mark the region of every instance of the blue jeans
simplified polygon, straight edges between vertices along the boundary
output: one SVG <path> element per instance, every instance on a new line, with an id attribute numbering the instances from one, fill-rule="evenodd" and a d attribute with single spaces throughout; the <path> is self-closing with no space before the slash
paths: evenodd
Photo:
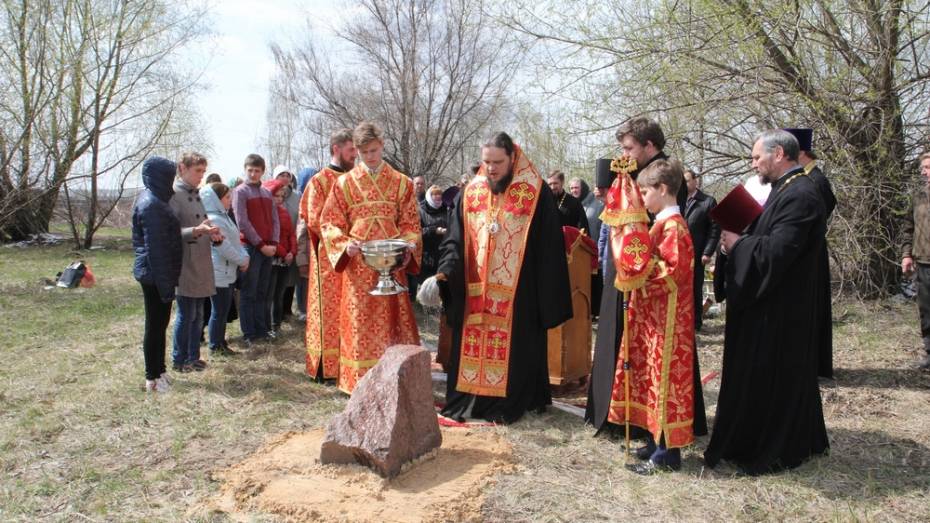
<path id="1" fill-rule="evenodd" d="M 271 329 L 270 309 L 266 306 L 270 289 L 271 279 L 271 266 L 272 258 L 264 255 L 257 247 L 249 245 L 247 251 L 250 257 L 248 270 L 243 275 L 240 288 L 240 324 L 244 339 L 251 340 L 265 337 Z"/>
<path id="2" fill-rule="evenodd" d="M 210 349 L 215 349 L 225 345 L 225 339 L 227 318 L 232 301 L 233 291 L 233 287 L 217 287 L 215 295 L 211 297 L 211 302 L 212 308 L 209 323 L 209 345 Z"/>
<path id="3" fill-rule="evenodd" d="M 196 298 L 181 296 L 176 296 L 177 312 L 175 320 L 172 357 L 174 365 L 181 365 L 187 363 L 191 363 L 200 359 L 200 338 L 203 328 L 203 305 L 205 298 Z"/>
<path id="4" fill-rule="evenodd" d="M 301 313 L 306 314 L 308 278 L 298 277 L 295 292 L 295 298 L 297 301 L 297 310 Z"/>

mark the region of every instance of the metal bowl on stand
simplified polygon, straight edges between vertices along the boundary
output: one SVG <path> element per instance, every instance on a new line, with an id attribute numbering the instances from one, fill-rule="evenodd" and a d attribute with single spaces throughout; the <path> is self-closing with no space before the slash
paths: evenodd
<path id="1" fill-rule="evenodd" d="M 407 288 L 399 283 L 393 278 L 392 272 L 402 267 L 409 245 L 406 241 L 393 239 L 391 240 L 373 240 L 362 243 L 360 247 L 364 263 L 379 273 L 379 279 L 375 287 L 368 293 L 378 296 L 389 296 L 407 292 Z"/>

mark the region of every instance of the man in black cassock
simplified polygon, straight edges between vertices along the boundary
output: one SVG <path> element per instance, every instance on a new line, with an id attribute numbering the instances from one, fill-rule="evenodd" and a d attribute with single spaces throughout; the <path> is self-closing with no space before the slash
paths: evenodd
<path id="1" fill-rule="evenodd" d="M 441 414 L 454 419 L 481 418 L 498 423 L 513 423 L 528 411 L 542 412 L 551 402 L 547 356 L 547 331 L 572 318 L 570 286 L 562 231 L 558 212 L 550 189 L 506 133 L 498 133 L 486 141 L 482 148 L 482 166 L 477 176 L 458 195 L 446 238 L 441 245 L 437 276 L 449 326 L 453 329 L 445 406 Z M 509 349 L 506 371 L 506 393 L 493 390 L 494 376 L 475 386 L 474 374 L 485 373 L 487 358 L 475 368 L 474 361 L 501 349 L 503 344 Z M 516 256 L 522 245 L 523 253 L 518 265 L 507 265 L 517 271 L 503 270 L 494 260 L 497 255 Z M 532 212 L 525 234 L 511 234 L 519 219 L 516 214 Z M 512 302 L 499 294 L 510 273 L 516 285 Z M 495 289 L 481 293 L 481 279 Z M 508 322 L 504 310 L 512 306 L 512 321 Z M 487 333 L 486 344 L 480 347 L 482 333 Z M 510 325 L 509 335 L 499 330 Z M 482 269 L 479 258 L 489 260 Z M 495 339 L 509 342 L 494 344 Z"/>
<path id="2" fill-rule="evenodd" d="M 703 313 L 703 302 L 704 268 L 714 255 L 719 241 L 720 229 L 718 225 L 710 219 L 709 213 L 717 205 L 717 201 L 711 196 L 706 194 L 699 189 L 698 175 L 690 169 L 685 172 L 685 180 L 688 193 L 685 211 L 682 213 L 686 219 L 689 231 L 692 237 L 695 257 L 694 268 L 695 330 L 699 331 L 702 327 Z"/>
<path id="3" fill-rule="evenodd" d="M 817 267 L 818 277 L 817 287 L 819 291 L 817 299 L 818 307 L 817 311 L 819 336 L 818 351 L 819 356 L 818 365 L 818 375 L 825 378 L 833 378 L 832 337 L 832 297 L 828 245 L 826 239 L 822 245 Z M 808 128 L 790 128 L 785 130 L 792 134 L 798 140 L 800 151 L 798 161 L 817 188 L 825 207 L 825 222 L 828 223 L 837 202 L 830 182 L 817 164 L 817 157 L 812 149 L 813 130 Z"/>
<path id="4" fill-rule="evenodd" d="M 597 335 L 585 414 L 585 421 L 591 424 L 600 432 L 605 428 L 613 429 L 614 425 L 607 421 L 620 344 L 623 332 L 623 294 L 614 287 L 616 275 L 611 242 L 607 241 L 602 269 L 604 273 L 604 287 L 602 292 Z M 630 120 L 619 127 L 615 135 L 625 155 L 637 161 L 637 170 L 629 174 L 634 181 L 642 171 L 655 160 L 670 158 L 662 151 L 666 143 L 663 131 L 657 122 L 646 118 L 638 117 Z M 694 356 L 694 436 L 707 435 L 707 428 L 697 351 Z M 686 184 L 681 182 L 677 196 L 679 209 L 685 209 L 687 194 Z M 609 176 L 609 172 L 603 172 L 610 163 L 599 161 L 598 186 L 606 181 L 601 179 Z M 633 437 L 640 437 L 635 430 Z"/>
<path id="5" fill-rule="evenodd" d="M 551 192 L 554 203 L 558 212 L 561 225 L 574 227 L 584 231 L 590 236 L 589 224 L 587 218 L 584 208 L 579 200 L 565 190 L 565 176 L 561 171 L 555 170 L 550 173 L 547 182 Z"/>
<path id="6" fill-rule="evenodd" d="M 772 190 L 762 213 L 743 235 L 728 230 L 721 233 L 721 252 L 725 257 L 727 310 L 721 385 L 710 443 L 704 455 L 707 466 L 713 467 L 722 459 L 733 462 L 746 474 L 760 474 L 798 466 L 812 456 L 827 452 L 829 447 L 817 377 L 819 333 L 815 327 L 818 291 L 817 266 L 825 233 L 823 202 L 815 184 L 798 163 L 798 142 L 792 135 L 782 130 L 763 132 L 752 148 L 753 167 Z"/>

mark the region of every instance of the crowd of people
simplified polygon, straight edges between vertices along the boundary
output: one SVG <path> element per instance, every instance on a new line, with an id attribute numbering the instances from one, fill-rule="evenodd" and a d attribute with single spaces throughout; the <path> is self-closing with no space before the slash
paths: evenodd
<path id="1" fill-rule="evenodd" d="M 293 296 L 297 270 L 293 263 L 297 248 L 295 230 L 297 197 L 294 190 L 296 180 L 287 168 L 277 168 L 272 179 L 262 182 L 266 164 L 259 155 L 249 155 L 245 161 L 245 182 L 238 180 L 227 186 L 215 172 L 205 178 L 208 160 L 199 153 L 185 153 L 178 163 L 157 156 L 146 160 L 142 168 L 143 183 L 146 188 L 137 200 L 133 214 L 134 276 L 141 284 L 145 301 L 145 333 L 143 345 L 146 365 L 146 390 L 165 393 L 170 387 L 165 359 L 166 335 L 172 303 L 177 306 L 173 331 L 172 370 L 182 373 L 205 370 L 208 364 L 201 356 L 200 347 L 205 340 L 212 354 L 235 355 L 226 337 L 226 325 L 238 315 L 243 336 L 242 345 L 247 348 L 260 341 L 274 339 L 291 306 L 285 295 Z"/>
<path id="2" fill-rule="evenodd" d="M 166 333 L 172 302 L 177 302 L 171 367 L 178 373 L 205 369 L 199 348 L 209 302 L 207 345 L 215 354 L 232 355 L 225 326 L 238 313 L 244 350 L 273 338 L 297 299 L 299 320 L 305 323 L 306 371 L 313 380 L 332 383 L 348 395 L 390 345 L 421 343 L 412 305 L 418 284 L 438 289 L 444 320 L 451 330 L 444 417 L 512 423 L 551 404 L 547 359 L 547 332 L 574 315 L 562 227 L 573 227 L 596 239 L 600 261 L 592 277 L 593 316 L 598 322 L 585 419 L 600 432 L 621 433 L 645 442 L 634 454 L 643 461 L 628 468 L 642 475 L 681 468 L 681 449 L 708 432 L 695 335 L 703 326 L 705 267 L 714 264 L 714 296 L 727 304 L 721 387 L 705 460 L 708 467 L 726 459 L 751 475 L 793 467 L 829 449 L 817 376 L 832 377 L 832 343 L 826 223 L 836 203 L 829 182 L 817 166 L 809 128 L 762 132 L 752 148 L 752 166 L 766 192 L 760 215 L 742 230 L 723 230 L 712 217 L 718 201 L 700 190 L 701 174 L 666 155 L 662 127 L 648 118 L 633 118 L 615 133 L 623 157 L 600 160 L 592 184 L 554 170 L 544 179 L 520 147 L 504 132 L 489 137 L 481 146 L 480 162 L 456 185 L 444 189 L 418 176 L 411 179 L 384 161 L 384 133 L 370 121 L 331 134 L 329 164 L 318 171 L 305 169 L 297 179 L 282 165 L 264 183 L 265 161 L 255 153 L 245 157 L 243 182 L 224 185 L 217 176 L 202 183 L 208 160 L 197 153 L 184 154 L 178 163 L 157 156 L 142 164 L 143 192 L 133 214 L 134 272 L 145 297 L 145 389 L 162 394 L 170 388 L 165 362 Z M 902 269 L 919 273 L 922 335 L 930 356 L 930 251 L 925 244 L 930 221 L 926 194 L 915 202 L 913 241 L 905 247 Z M 406 242 L 406 256 L 394 278 L 411 292 L 387 296 L 371 295 L 379 276 L 361 260 L 364 242 L 389 239 Z M 930 181 L 930 156 L 924 155 L 922 167 Z"/>

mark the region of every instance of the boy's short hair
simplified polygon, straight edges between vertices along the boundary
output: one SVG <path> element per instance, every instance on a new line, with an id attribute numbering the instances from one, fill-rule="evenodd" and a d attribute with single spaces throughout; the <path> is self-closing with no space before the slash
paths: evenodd
<path id="1" fill-rule="evenodd" d="M 265 171 L 266 167 L 265 161 L 262 156 L 254 153 L 247 155 L 244 161 L 244 167 L 258 167 Z"/>
<path id="2" fill-rule="evenodd" d="M 383 133 L 380 127 L 376 124 L 372 122 L 361 122 L 355 129 L 352 135 L 355 146 L 360 148 L 374 141 L 383 141 Z"/>
<path id="3" fill-rule="evenodd" d="M 221 174 L 213 172 L 215 173 L 210 173 L 205 179 L 204 181 L 204 185 L 211 184 L 217 182 L 222 182 Z"/>
<path id="4" fill-rule="evenodd" d="M 616 132 L 616 138 L 619 143 L 627 135 L 632 136 L 640 145 L 644 146 L 650 141 L 658 150 L 662 150 L 666 143 L 663 131 L 657 122 L 648 118 L 642 117 L 637 117 L 629 120 L 620 126 Z"/>
<path id="5" fill-rule="evenodd" d="M 187 168 L 197 165 L 207 165 L 208 163 L 207 159 L 204 155 L 197 152 L 189 151 L 183 153 L 178 163 L 179 165 L 183 164 Z"/>
<path id="6" fill-rule="evenodd" d="M 683 167 L 681 163 L 676 160 L 656 160 L 647 166 L 637 177 L 637 183 L 643 187 L 657 187 L 662 184 L 667 185 L 670 195 L 676 195 L 683 181 Z"/>
<path id="7" fill-rule="evenodd" d="M 330 154 L 333 154 L 335 146 L 341 145 L 347 142 L 353 141 L 353 131 L 348 128 L 344 128 L 333 132 L 330 139 Z"/>

